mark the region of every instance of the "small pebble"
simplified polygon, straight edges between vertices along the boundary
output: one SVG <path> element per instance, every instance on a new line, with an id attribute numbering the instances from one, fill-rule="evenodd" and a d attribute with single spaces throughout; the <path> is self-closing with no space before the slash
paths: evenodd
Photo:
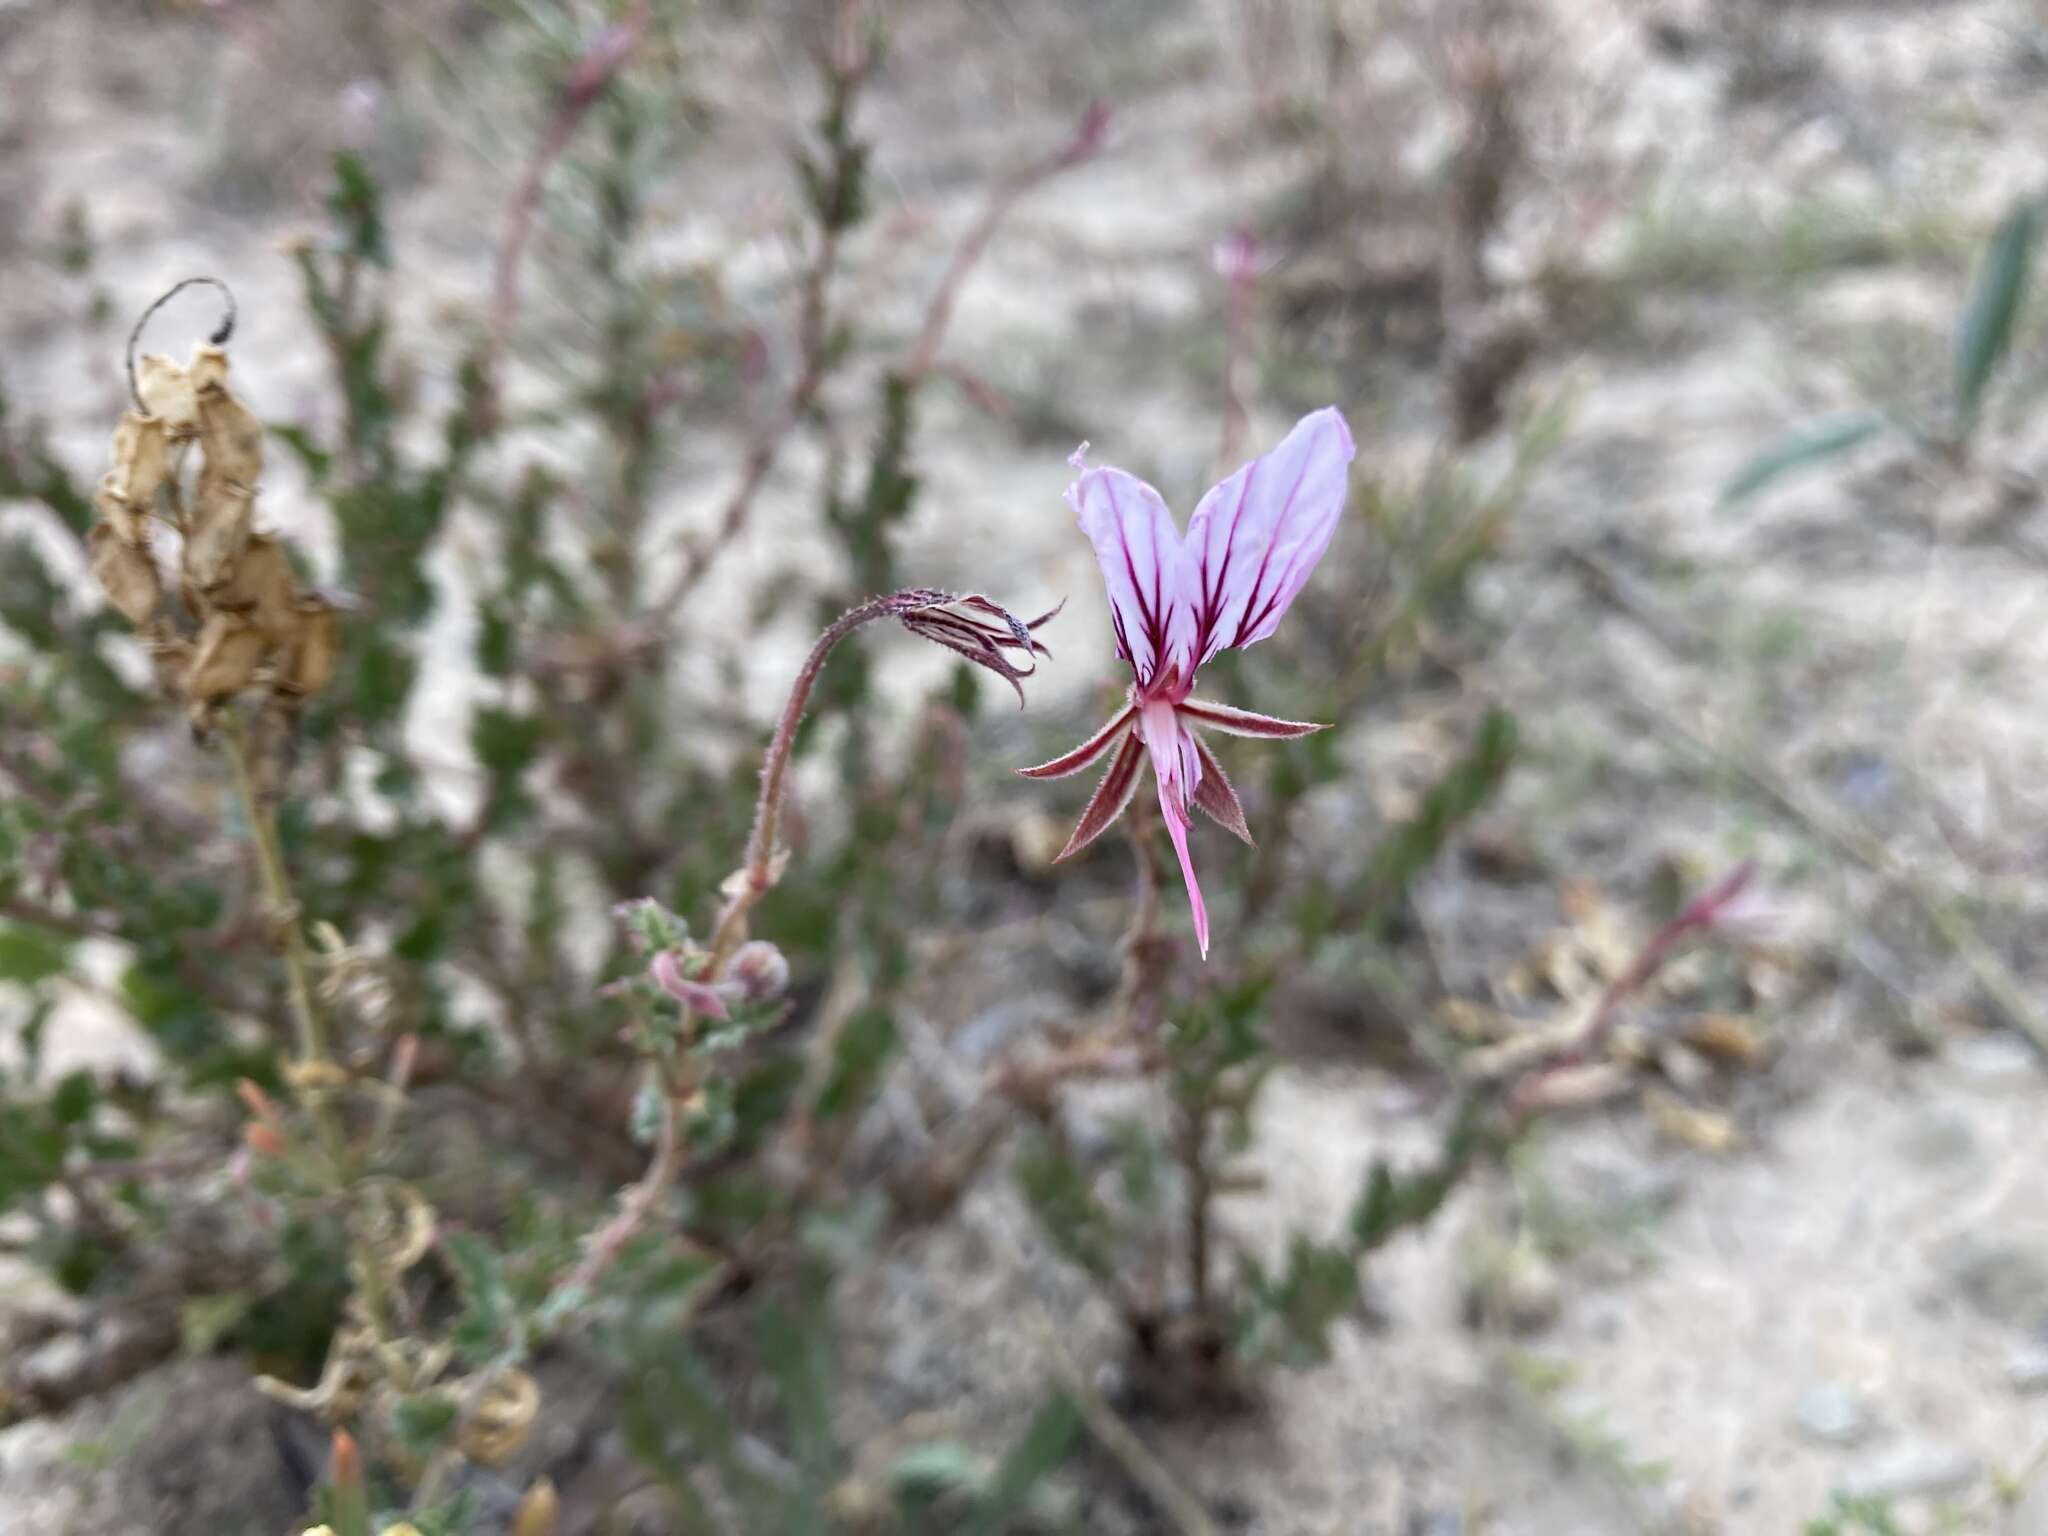
<path id="1" fill-rule="evenodd" d="M 1810 1386 L 1801 1395 L 1795 1413 L 1795 1421 L 1800 1432 L 1810 1441 L 1836 1447 L 1852 1446 L 1866 1438 L 1872 1427 L 1871 1416 L 1863 1400 L 1838 1383 L 1823 1380 Z"/>
<path id="2" fill-rule="evenodd" d="M 1852 1498 L 1874 1499 L 1933 1498 L 1951 1496 L 1967 1490 L 1981 1476 L 1982 1466 L 1976 1457 L 1956 1448 L 1927 1441 L 1910 1441 L 1856 1466 L 1842 1481 L 1839 1491 Z"/>
<path id="3" fill-rule="evenodd" d="M 2042 1083 L 2044 1063 L 2041 1056 L 2028 1041 L 2008 1033 L 1990 1033 L 1967 1037 L 1952 1043 L 1944 1053 L 1944 1059 L 1957 1075 L 1973 1086 L 2001 1091 L 2031 1088 Z"/>
<path id="4" fill-rule="evenodd" d="M 2005 1372 L 2008 1383 L 2016 1393 L 2027 1394 L 2048 1391 L 2048 1340 L 2036 1340 L 2018 1347 L 2007 1358 Z"/>

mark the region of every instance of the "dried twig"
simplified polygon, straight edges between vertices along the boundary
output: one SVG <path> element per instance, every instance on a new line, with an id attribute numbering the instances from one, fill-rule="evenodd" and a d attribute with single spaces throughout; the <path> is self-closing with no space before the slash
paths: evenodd
<path id="1" fill-rule="evenodd" d="M 520 269 L 546 178 L 567 147 L 583 118 L 605 93 L 639 44 L 648 20 L 648 0 L 634 0 L 624 17 L 598 34 L 579 57 L 544 132 L 526 162 L 508 204 L 505 225 L 495 259 L 490 330 L 481 370 L 488 389 L 495 395 L 498 368 L 518 310 Z"/>
<path id="2" fill-rule="evenodd" d="M 928 305 L 923 325 L 901 374 L 915 385 L 933 369 L 962 284 L 983 256 L 997 229 L 1019 201 L 1041 184 L 1093 157 L 1104 144 L 1110 123 L 1109 108 L 1100 102 L 1088 106 L 1071 138 L 1053 152 L 1010 173 L 993 186 L 979 216 L 961 240 Z"/>

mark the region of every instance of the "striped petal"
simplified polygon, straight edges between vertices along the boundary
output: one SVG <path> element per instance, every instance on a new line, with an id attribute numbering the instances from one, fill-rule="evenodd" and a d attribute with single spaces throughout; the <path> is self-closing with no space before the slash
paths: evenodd
<path id="1" fill-rule="evenodd" d="M 1067 844 L 1055 858 L 1056 863 L 1071 857 L 1094 841 L 1118 819 L 1133 798 L 1144 757 L 1144 748 L 1136 734 L 1127 736 L 1091 798 Z"/>
<path id="2" fill-rule="evenodd" d="M 1099 468 L 1083 472 L 1066 494 L 1080 525 L 1093 543 L 1109 595 L 1119 654 L 1129 660 L 1141 690 L 1170 667 L 1184 679 L 1192 674 L 1197 636 L 1195 604 L 1198 593 L 1194 565 L 1164 502 L 1150 485 L 1119 469 Z"/>
<path id="3" fill-rule="evenodd" d="M 1355 445 L 1341 414 L 1329 406 L 1304 417 L 1274 450 L 1241 468 L 1206 494 L 1190 520 L 1185 546 L 1195 569 L 1198 666 L 1224 648 L 1249 646 L 1270 635 L 1328 547 L 1343 511 Z"/>
<path id="4" fill-rule="evenodd" d="M 1221 765 L 1204 742 L 1195 737 L 1195 745 L 1202 771 L 1193 796 L 1193 804 L 1246 844 L 1256 846 L 1250 833 L 1241 803 Z"/>
<path id="5" fill-rule="evenodd" d="M 1177 706 L 1178 712 L 1192 724 L 1234 735 L 1271 739 L 1291 739 L 1307 735 L 1327 728 L 1326 724 L 1288 721 L 1229 706 L 1195 698 L 1188 698 Z"/>
<path id="6" fill-rule="evenodd" d="M 1068 753 L 1040 765 L 1016 770 L 1020 775 L 1036 779 L 1057 779 L 1077 773 L 1097 760 L 1115 743 L 1120 733 L 1129 727 L 1136 713 L 1136 706 L 1127 706 L 1093 736 Z"/>
<path id="7" fill-rule="evenodd" d="M 1205 903 L 1192 864 L 1187 841 L 1189 819 L 1186 810 L 1174 801 L 1169 783 L 1162 777 L 1158 784 L 1159 799 L 1169 835 L 1175 850 L 1189 899 L 1193 924 L 1200 954 L 1205 960 L 1209 942 L 1209 926 Z"/>

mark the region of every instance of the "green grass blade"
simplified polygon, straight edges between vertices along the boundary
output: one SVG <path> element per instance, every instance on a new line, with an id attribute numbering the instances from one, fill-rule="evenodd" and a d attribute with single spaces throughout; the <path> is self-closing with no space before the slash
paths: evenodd
<path id="1" fill-rule="evenodd" d="M 1815 467 L 1852 449 L 1886 429 L 1887 420 L 1878 412 L 1866 412 L 1829 420 L 1787 434 L 1747 462 L 1724 485 L 1719 502 L 1724 508 L 1744 502 L 1787 474 Z"/>
<path id="2" fill-rule="evenodd" d="M 2040 227 L 2041 205 L 2030 198 L 2017 205 L 1998 225 L 1979 264 L 1973 289 L 1958 328 L 1955 353 L 1955 408 L 1958 431 L 1967 435 L 1976 420 L 1986 388 L 2011 344 L 2028 284 L 2033 248 Z"/>
<path id="3" fill-rule="evenodd" d="M 1081 1426 L 1077 1411 L 1065 1394 L 1059 1392 L 1050 1399 L 994 1471 L 977 1505 L 968 1536 L 996 1536 L 1013 1518 L 1024 1511 L 1037 1485 L 1065 1461 Z"/>

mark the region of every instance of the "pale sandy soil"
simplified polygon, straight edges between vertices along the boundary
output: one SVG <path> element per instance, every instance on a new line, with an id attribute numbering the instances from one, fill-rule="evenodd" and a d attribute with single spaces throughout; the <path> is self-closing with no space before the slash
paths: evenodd
<path id="1" fill-rule="evenodd" d="M 1628 1110 L 1548 1129 L 1521 1170 L 1585 1210 L 1595 1236 L 1558 1260 L 1556 1320 L 1522 1337 L 1475 1333 L 1460 1321 L 1460 1242 L 1501 1219 L 1503 1183 L 1465 1189 L 1440 1225 L 1389 1250 L 1371 1270 L 1386 1328 L 1343 1331 L 1331 1364 L 1277 1384 L 1267 1417 L 1238 1425 L 1147 1425 L 1162 1454 L 1239 1529 L 1267 1533 L 1795 1532 L 1838 1488 L 1895 1489 L 1910 1528 L 2048 1536 L 2039 1498 L 2000 1524 L 1993 1488 L 2048 1432 L 2048 1398 L 2008 1379 L 2027 1347 L 2048 1344 L 2048 1097 L 1961 967 L 1927 942 L 1898 892 L 1655 726 L 1632 699 L 1863 819 L 1935 879 L 1996 882 L 2006 899 L 1997 936 L 2026 979 L 2039 975 L 2048 830 L 2039 679 L 2048 660 L 2038 506 L 1987 532 L 1970 497 L 1878 451 L 1730 514 L 1714 507 L 1722 478 L 1783 424 L 1856 402 L 1857 332 L 1873 315 L 1918 324 L 1934 381 L 1965 274 L 1957 260 L 1888 260 L 1792 282 L 1738 275 L 1709 294 L 1660 284 L 1645 225 L 1674 249 L 1723 248 L 1821 201 L 1956 231 L 1964 253 L 2017 189 L 2039 185 L 2048 107 L 2040 9 L 2017 2 L 1796 6 L 1789 41 L 1801 71 L 1750 100 L 1731 87 L 1740 55 L 1708 42 L 1674 60 L 1652 49 L 1646 6 L 1558 3 L 1563 106 L 1544 120 L 1546 167 L 1593 164 L 1612 208 L 1587 245 L 1633 306 L 1627 318 L 1546 354 L 1528 387 L 1579 391 L 1570 442 L 1539 480 L 1476 604 L 1494 641 L 1466 681 L 1513 704 L 1534 747 L 1501 812 L 1558 873 L 1640 893 L 1662 852 L 1762 856 L 1774 880 L 1822 914 L 1804 935 L 1832 978 L 1769 1022 L 1784 1049 L 1736 1103 L 1747 1144 L 1725 1159 L 1672 1148 Z M 1244 147 L 1250 92 L 1231 48 L 1228 6 L 920 19 L 871 116 L 902 245 L 873 271 L 878 315 L 906 330 L 983 173 L 1049 140 L 1093 91 L 1120 100 L 1114 151 L 1026 205 L 964 297 L 951 352 L 1187 500 L 1213 467 L 1217 394 L 1184 343 L 1219 313 L 1209 245 L 1300 178 L 1298 151 Z M 47 240 L 69 201 L 86 207 L 115 310 L 194 268 L 230 279 L 247 317 L 237 364 L 274 411 L 316 410 L 323 369 L 275 241 L 307 212 L 288 198 L 230 213 L 216 191 L 224 131 L 201 79 L 242 77 L 180 21 L 116 35 L 108 5 L 0 4 L 0 121 L 34 119 L 0 161 L 0 221 Z M 936 1405 L 979 1427 L 1009 1424 L 1036 1399 L 1031 1309 L 1068 1320 L 1071 1353 L 1098 1357 L 1113 1320 L 1037 1247 L 1006 1187 L 986 1187 L 939 1230 L 849 1281 L 851 1424 Z M 1088 555 L 1059 504 L 1065 453 L 948 400 L 929 411 L 920 457 L 929 485 L 905 542 L 932 583 L 987 588 L 1022 608 L 1067 594 L 1060 651 L 1033 708 L 1078 718 L 1103 677 L 1105 619 Z M 1337 1225 L 1367 1157 L 1420 1136 L 1378 1072 L 1340 1056 L 1283 1069 L 1263 1101 L 1255 1158 L 1272 1180 L 1230 1218 L 1252 1248 Z M 85 324 L 86 285 L 0 242 L 0 375 L 76 464 L 92 464 L 118 400 L 117 327 Z M 480 299 L 503 180 L 444 146 L 394 208 L 408 316 Z M 108 1438 L 113 1407 L 86 1408 L 73 1424 L 0 1434 L 0 1531 L 125 1533 L 102 1474 L 61 1448 Z M 1547 880 L 1489 896 L 1451 867 L 1426 879 L 1419 904 L 1456 985 L 1473 991 L 1557 920 Z M 786 186 L 770 134 L 787 120 L 766 90 L 733 108 L 762 133 L 735 164 L 675 191 L 676 237 L 773 264 L 749 210 Z M 1392 362 L 1366 372 L 1350 405 L 1367 453 L 1407 463 L 1434 434 L 1432 380 Z M 795 458 L 727 566 L 739 582 L 784 570 L 812 512 Z M 690 527 L 724 494 L 711 444 L 685 453 L 661 513 Z M 1597 600 L 1569 558 L 1589 554 L 1631 583 L 1667 636 Z M 415 727 L 432 742 L 460 727 L 470 680 L 441 666 Z M 64 1026 L 67 1051 L 129 1051 L 120 1027 L 81 1009 Z M 1509 224 L 1501 264 L 1534 263 L 1553 234 L 1538 214 Z M 950 1035 L 994 1005 L 969 983 L 935 1000 Z M 753 82 L 797 69 L 772 48 L 723 42 Z M 775 636 L 753 671 L 764 716 L 795 637 Z M 1355 152 L 1427 165 L 1430 124 L 1408 137 Z M 292 533 L 321 536 L 286 484 L 266 504 Z M 2020 427 L 1999 452 L 2038 472 L 2044 430 Z M 1900 1058 L 1901 1020 L 1935 1027 L 1932 1056 Z M 1148 1529 L 1133 1502 L 1104 1498 L 1100 1529 Z M 295 105 L 314 137 L 339 78 Z M 1671 4 L 1659 16 L 1708 30 L 1718 7 Z M 434 133 L 464 117 L 447 105 L 418 109 Z M 461 632 L 459 592 L 437 621 Z M 1288 418 L 1262 401 L 1259 431 Z"/>

